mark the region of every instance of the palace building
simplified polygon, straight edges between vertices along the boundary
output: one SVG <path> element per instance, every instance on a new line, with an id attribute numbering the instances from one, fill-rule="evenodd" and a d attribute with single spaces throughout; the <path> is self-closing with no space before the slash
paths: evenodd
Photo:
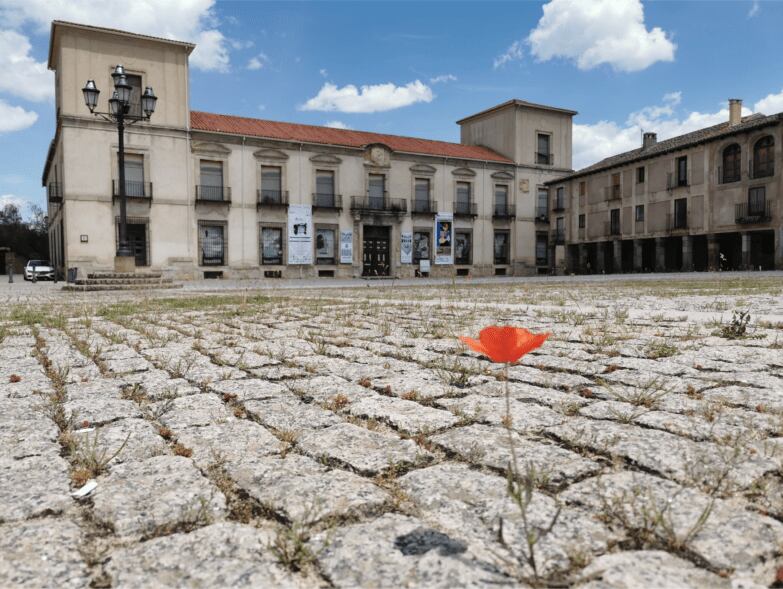
<path id="1" fill-rule="evenodd" d="M 548 197 L 548 183 L 571 174 L 572 111 L 514 99 L 458 121 L 462 140 L 458 143 L 272 121 L 190 110 L 188 58 L 194 44 L 90 26 L 56 21 L 52 23 L 48 67 L 55 72 L 57 122 L 41 180 L 47 189 L 51 259 L 58 269 L 78 268 L 80 273 L 113 269 L 119 226 L 118 135 L 116 125 L 93 116 L 84 104 L 81 90 L 87 80 L 94 80 L 101 92 L 98 110 L 106 111 L 115 66 L 122 63 L 132 90 L 130 111 L 135 111 L 144 87 L 152 86 L 159 98 L 154 116 L 126 128 L 124 169 L 129 238 L 137 265 L 177 278 L 345 277 L 382 276 L 524 275 L 550 271 L 557 241 L 539 207 Z"/>

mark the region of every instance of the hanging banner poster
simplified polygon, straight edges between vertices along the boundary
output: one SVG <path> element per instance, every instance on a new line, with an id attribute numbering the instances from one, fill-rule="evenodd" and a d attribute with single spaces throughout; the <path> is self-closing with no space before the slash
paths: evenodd
<path id="1" fill-rule="evenodd" d="M 448 265 L 453 264 L 453 213 L 438 213 L 435 218 L 435 265 Z"/>
<path id="2" fill-rule="evenodd" d="M 413 244 L 413 233 L 401 233 L 401 264 L 412 264 Z"/>
<path id="3" fill-rule="evenodd" d="M 293 265 L 302 265 L 313 264 L 313 238 L 312 209 L 311 205 L 295 205 L 291 204 L 288 209 L 288 264 Z"/>
<path id="4" fill-rule="evenodd" d="M 340 263 L 345 264 L 351 264 L 353 261 L 353 248 L 352 231 L 340 231 Z"/>

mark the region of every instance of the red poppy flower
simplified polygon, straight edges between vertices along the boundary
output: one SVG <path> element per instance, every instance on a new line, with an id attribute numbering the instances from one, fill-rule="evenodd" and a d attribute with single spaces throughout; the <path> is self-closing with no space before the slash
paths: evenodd
<path id="1" fill-rule="evenodd" d="M 493 362 L 500 363 L 513 363 L 529 352 L 541 346 L 551 334 L 549 333 L 535 334 L 524 328 L 493 326 L 482 329 L 477 340 L 463 336 L 458 338 L 476 352 L 486 356 Z"/>

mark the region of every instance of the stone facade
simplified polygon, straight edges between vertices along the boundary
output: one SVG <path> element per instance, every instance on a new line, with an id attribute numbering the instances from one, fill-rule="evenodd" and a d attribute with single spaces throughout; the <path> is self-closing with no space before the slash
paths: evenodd
<path id="1" fill-rule="evenodd" d="M 101 28 L 53 22 L 49 66 L 56 74 L 57 129 L 48 154 L 42 180 L 48 191 L 51 259 L 60 270 L 77 266 L 81 272 L 112 269 L 118 230 L 118 138 L 115 126 L 91 116 L 82 101 L 81 87 L 92 78 L 102 92 L 98 110 L 104 110 L 112 87 L 111 70 L 119 62 L 143 87 L 152 86 L 160 99 L 151 121 L 138 123 L 126 129 L 126 191 L 134 196 L 128 199 L 129 234 L 136 253 L 137 264 L 178 278 L 223 277 L 351 277 L 373 274 L 410 278 L 423 270 L 418 257 L 403 263 L 402 237 L 413 236 L 422 260 L 431 262 L 430 276 L 475 275 L 526 275 L 548 270 L 547 261 L 536 255 L 537 240 L 548 229 L 535 221 L 536 200 L 547 182 L 571 172 L 571 119 L 576 112 L 514 100 L 461 120 L 461 144 L 377 135 L 381 139 L 358 144 L 349 138 L 354 132 L 190 112 L 188 57 L 194 45 Z M 289 216 L 294 205 L 312 206 L 312 263 L 291 264 Z M 436 264 L 435 220 L 438 213 L 453 213 L 454 264 Z M 340 235 L 351 231 L 351 261 L 340 259 Z M 290 135 L 252 131 L 264 122 L 290 130 Z M 320 176 L 330 182 L 328 204 L 319 201 Z M 381 181 L 383 196 L 367 205 Z M 135 166 L 132 189 L 128 189 L 129 166 Z M 338 141 L 318 140 L 325 132 Z M 207 122 L 219 120 L 217 129 Z"/>

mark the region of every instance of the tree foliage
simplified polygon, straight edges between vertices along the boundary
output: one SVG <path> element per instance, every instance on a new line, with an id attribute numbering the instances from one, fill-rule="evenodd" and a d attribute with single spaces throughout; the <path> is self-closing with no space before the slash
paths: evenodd
<path id="1" fill-rule="evenodd" d="M 46 220 L 43 210 L 34 204 L 31 208 L 31 215 L 29 221 L 24 221 L 18 206 L 8 202 L 0 210 L 0 247 L 10 247 L 18 259 L 25 261 L 29 259 L 48 259 L 48 241 Z"/>

